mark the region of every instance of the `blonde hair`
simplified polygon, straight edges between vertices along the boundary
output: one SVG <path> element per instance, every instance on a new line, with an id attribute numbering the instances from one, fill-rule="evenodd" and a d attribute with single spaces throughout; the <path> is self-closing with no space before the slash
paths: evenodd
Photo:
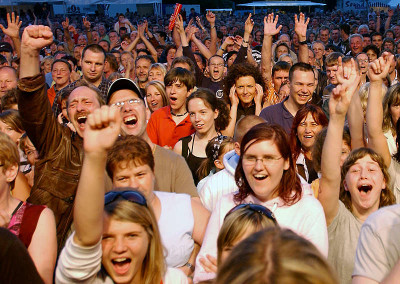
<path id="1" fill-rule="evenodd" d="M 154 86 L 162 96 L 163 107 L 169 105 L 169 101 L 167 98 L 165 87 L 165 86 L 163 82 L 157 80 L 153 80 L 153 81 L 148 82 L 145 87 L 145 91 L 146 103 L 147 101 L 147 91 L 149 86 Z"/>
<path id="2" fill-rule="evenodd" d="M 104 209 L 107 215 L 117 220 L 131 222 L 142 226 L 148 235 L 149 243 L 146 255 L 143 261 L 142 267 L 140 272 L 142 281 L 143 284 L 147 284 L 160 283 L 166 271 L 166 267 L 164 259 L 162 244 L 156 218 L 152 209 L 152 208 L 132 202 L 124 200 L 118 200 L 106 205 Z"/>
<path id="3" fill-rule="evenodd" d="M 366 114 L 368 100 L 368 97 L 370 85 L 370 82 L 367 82 L 361 86 L 359 90 L 359 95 L 363 112 L 364 118 L 365 120 Z M 382 92 L 384 95 L 387 91 L 387 87 L 383 84 L 382 85 Z"/>
<path id="4" fill-rule="evenodd" d="M 223 284 L 240 284 L 244 283 L 261 284 L 271 283 L 288 284 L 296 283 L 299 284 L 338 284 L 338 280 L 325 258 L 312 243 L 296 234 L 290 230 L 277 227 L 272 227 L 256 233 L 241 242 L 232 252 L 223 265 L 219 268 L 216 283 Z"/>
<path id="5" fill-rule="evenodd" d="M 221 256 L 224 248 L 231 246 L 238 240 L 242 238 L 245 233 L 251 232 L 255 232 L 275 225 L 273 221 L 263 214 L 252 209 L 247 207 L 243 207 L 233 212 L 226 216 L 222 226 L 219 232 L 217 243 L 217 255 L 218 265 L 221 265 Z"/>

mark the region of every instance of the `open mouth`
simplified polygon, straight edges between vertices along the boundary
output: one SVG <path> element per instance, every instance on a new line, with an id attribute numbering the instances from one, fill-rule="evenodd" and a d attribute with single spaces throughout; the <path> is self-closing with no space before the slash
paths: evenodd
<path id="1" fill-rule="evenodd" d="M 257 180 L 263 180 L 267 178 L 268 176 L 269 175 L 265 175 L 257 174 L 259 175 L 254 175 L 254 178 Z"/>
<path id="2" fill-rule="evenodd" d="M 311 139 L 314 137 L 311 135 L 304 135 L 303 137 L 307 139 Z"/>
<path id="3" fill-rule="evenodd" d="M 177 98 L 175 97 L 170 97 L 170 100 L 175 102 L 176 100 L 177 102 Z"/>
<path id="4" fill-rule="evenodd" d="M 124 124 L 127 125 L 135 125 L 137 122 L 138 121 L 136 116 L 130 116 L 132 117 L 128 117 L 124 119 Z"/>
<path id="5" fill-rule="evenodd" d="M 124 274 L 128 271 L 130 266 L 131 260 L 130 258 L 116 258 L 111 260 L 112 263 L 115 271 L 118 274 Z"/>
<path id="6" fill-rule="evenodd" d="M 81 124 L 85 124 L 85 123 L 87 119 L 87 117 L 85 116 L 80 116 L 77 118 L 77 122 L 81 125 Z"/>
<path id="7" fill-rule="evenodd" d="M 362 185 L 358 187 L 358 190 L 361 192 L 367 193 L 372 190 L 372 185 Z"/>

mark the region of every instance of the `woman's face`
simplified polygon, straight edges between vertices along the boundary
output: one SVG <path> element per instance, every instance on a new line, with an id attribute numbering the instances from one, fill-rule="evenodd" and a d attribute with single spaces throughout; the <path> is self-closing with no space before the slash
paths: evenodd
<path id="1" fill-rule="evenodd" d="M 155 86 L 151 85 L 149 85 L 147 89 L 146 96 L 147 104 L 152 113 L 153 112 L 163 107 L 163 98 L 161 94 Z"/>
<path id="2" fill-rule="evenodd" d="M 400 116 L 400 105 L 395 105 L 393 103 L 390 107 L 390 112 L 393 125 L 397 125 L 396 124 Z"/>
<path id="3" fill-rule="evenodd" d="M 205 134 L 215 130 L 215 120 L 218 116 L 218 110 L 213 111 L 209 106 L 204 103 L 203 99 L 198 98 L 194 98 L 189 101 L 188 106 L 188 110 L 191 122 L 196 131 L 201 134 Z"/>
<path id="4" fill-rule="evenodd" d="M 309 41 L 310 43 L 314 42 L 315 38 L 315 34 L 311 33 L 309 36 Z"/>
<path id="5" fill-rule="evenodd" d="M 386 188 L 386 183 L 381 169 L 378 163 L 373 160 L 368 154 L 362 158 L 356 161 L 349 169 L 345 177 L 344 185 L 346 191 L 349 191 L 351 195 L 352 207 L 358 212 L 362 212 L 368 210 L 378 211 L 381 191 Z"/>
<path id="6" fill-rule="evenodd" d="M 256 84 L 255 79 L 251 76 L 245 76 L 237 79 L 235 84 L 236 88 L 236 93 L 239 99 L 243 106 L 249 106 L 251 105 L 256 94 Z"/>
<path id="7" fill-rule="evenodd" d="M 161 82 L 164 82 L 164 75 L 162 71 L 160 69 L 156 68 L 152 68 L 151 70 L 150 68 L 148 79 L 150 81 L 157 80 Z"/>
<path id="8" fill-rule="evenodd" d="M 167 62 L 171 64 L 175 57 L 176 51 L 176 49 L 173 48 L 169 49 L 169 50 L 167 54 Z"/>
<path id="9" fill-rule="evenodd" d="M 23 133 L 18 132 L 14 130 L 13 129 L 13 128 L 2 121 L 0 119 L 0 132 L 2 132 L 9 136 L 13 142 L 14 141 L 17 145 L 19 141 Z"/>
<path id="10" fill-rule="evenodd" d="M 131 187 L 135 188 L 139 191 L 145 196 L 147 200 L 150 200 L 153 193 L 154 188 L 155 184 L 155 178 L 154 174 L 149 165 L 143 165 L 137 166 L 132 162 L 121 162 L 117 164 L 113 173 L 113 187 Z"/>
<path id="11" fill-rule="evenodd" d="M 285 54 L 288 54 L 289 53 L 287 47 L 286 47 L 282 45 L 276 48 L 276 56 L 278 59 L 281 55 Z"/>
<path id="12" fill-rule="evenodd" d="M 51 67 L 52 63 L 51 60 L 45 60 L 45 62 L 43 64 L 43 70 L 45 74 L 46 72 L 46 74 L 50 72 L 51 72 Z"/>
<path id="13" fill-rule="evenodd" d="M 147 233 L 141 225 L 131 222 L 117 220 L 112 217 L 105 216 L 102 243 L 102 263 L 107 272 L 114 282 L 115 283 L 139 283 L 141 278 L 141 271 L 144 259 L 147 253 L 150 241 Z"/>
<path id="14" fill-rule="evenodd" d="M 348 156 L 351 151 L 351 147 L 347 144 L 345 140 L 342 140 L 342 150 L 341 154 L 340 167 L 342 167 L 344 162 Z"/>
<path id="15" fill-rule="evenodd" d="M 311 149 L 314 144 L 316 135 L 322 130 L 323 126 L 317 123 L 314 119 L 311 113 L 308 113 L 306 117 L 301 121 L 297 128 L 297 136 L 301 144 L 302 148 L 306 152 L 311 150 Z"/>
<path id="16" fill-rule="evenodd" d="M 279 185 L 285 170 L 289 169 L 289 161 L 284 159 L 278 149 L 274 141 L 270 140 L 264 140 L 255 143 L 248 148 L 243 155 L 242 160 L 243 170 L 247 181 L 254 194 L 260 201 L 265 202 L 275 197 L 279 194 L 274 192 Z M 250 141 L 248 144 L 252 143 L 254 141 Z"/>

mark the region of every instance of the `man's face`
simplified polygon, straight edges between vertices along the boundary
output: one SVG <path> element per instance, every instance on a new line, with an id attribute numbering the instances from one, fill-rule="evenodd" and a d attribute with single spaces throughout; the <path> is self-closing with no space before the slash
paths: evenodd
<path id="1" fill-rule="evenodd" d="M 286 34 L 282 34 L 279 39 L 280 39 L 280 42 L 284 42 L 285 43 L 289 46 L 290 46 L 290 37 Z"/>
<path id="2" fill-rule="evenodd" d="M 121 14 L 118 18 L 119 22 L 122 23 L 124 22 L 125 17 L 122 15 Z"/>
<path id="3" fill-rule="evenodd" d="M 82 51 L 83 48 L 80 46 L 76 46 L 73 51 L 74 55 L 74 58 L 79 61 L 81 59 Z"/>
<path id="4" fill-rule="evenodd" d="M 119 40 L 118 35 L 116 32 L 110 32 L 109 34 L 109 38 L 111 43 L 116 42 Z"/>
<path id="5" fill-rule="evenodd" d="M 289 76 L 289 72 L 285 70 L 277 70 L 279 71 L 275 71 L 273 76 L 272 77 L 272 83 L 273 81 L 275 91 L 278 92 L 282 84 L 283 83 L 288 80 Z"/>
<path id="6" fill-rule="evenodd" d="M 107 42 L 103 41 L 101 41 L 100 43 L 99 41 L 99 45 L 106 51 L 104 52 L 109 52 L 109 44 Z"/>
<path id="7" fill-rule="evenodd" d="M 336 75 L 338 68 L 337 64 L 332 66 L 327 66 L 326 69 L 326 73 L 330 84 L 334 84 L 334 85 L 338 84 L 338 83 Z"/>
<path id="8" fill-rule="evenodd" d="M 371 20 L 368 22 L 368 26 L 371 31 L 373 31 L 377 28 L 376 27 L 375 21 Z"/>
<path id="9" fill-rule="evenodd" d="M 393 28 L 394 31 L 395 37 L 397 40 L 400 36 L 400 26 L 398 25 L 397 25 Z"/>
<path id="10" fill-rule="evenodd" d="M 318 42 L 316 43 L 314 43 L 312 49 L 313 47 L 313 50 L 315 54 L 315 59 L 320 60 L 323 58 L 324 53 L 325 49 L 323 44 Z"/>
<path id="11" fill-rule="evenodd" d="M 95 109 L 100 108 L 100 104 L 98 100 L 96 92 L 89 88 L 85 86 L 80 86 L 82 87 L 78 87 L 72 91 L 68 99 L 68 116 L 70 121 L 76 130 L 78 135 L 83 138 L 87 116 L 95 110 Z"/>
<path id="12" fill-rule="evenodd" d="M 308 62 L 311 66 L 315 66 L 315 57 L 313 51 L 309 49 L 308 51 L 309 57 L 309 62 Z"/>
<path id="13" fill-rule="evenodd" d="M 332 29 L 331 35 L 331 39 L 334 41 L 332 42 L 337 42 L 339 41 L 340 33 L 338 29 L 334 29 L 333 31 Z"/>
<path id="14" fill-rule="evenodd" d="M 113 52 L 112 54 L 114 55 L 118 63 L 119 66 L 121 63 L 121 54 L 118 52 Z"/>
<path id="15" fill-rule="evenodd" d="M 363 53 L 362 53 L 358 55 L 357 58 L 360 68 L 361 74 L 365 74 L 367 73 L 369 60 L 367 55 Z"/>
<path id="16" fill-rule="evenodd" d="M 299 107 L 305 105 L 312 97 L 314 89 L 315 83 L 314 72 L 310 71 L 295 70 L 293 74 L 292 80 L 290 82 L 290 97 L 293 102 Z"/>
<path id="17" fill-rule="evenodd" d="M 212 57 L 209 61 L 208 70 L 209 68 L 209 73 L 213 81 L 217 82 L 221 80 L 223 77 L 225 69 L 225 66 L 223 58 L 219 57 Z"/>
<path id="18" fill-rule="evenodd" d="M 58 87 L 62 87 L 66 86 L 69 82 L 70 78 L 70 72 L 68 67 L 67 64 L 66 64 L 62 62 L 57 62 L 53 64 L 52 73 L 52 77 Z"/>
<path id="19" fill-rule="evenodd" d="M 295 47 L 299 46 L 299 43 L 298 36 L 295 32 L 295 34 L 293 34 L 292 42 L 294 46 L 297 46 Z"/>
<path id="20" fill-rule="evenodd" d="M 379 48 L 380 50 L 383 42 L 382 36 L 380 35 L 376 35 L 372 37 L 372 44 L 373 44 Z"/>
<path id="21" fill-rule="evenodd" d="M 327 43 L 329 38 L 329 30 L 321 30 L 320 33 L 320 40 L 325 43 Z"/>
<path id="22" fill-rule="evenodd" d="M 78 37 L 78 44 L 84 46 L 88 45 L 87 44 L 87 41 L 85 36 L 81 35 Z"/>
<path id="23" fill-rule="evenodd" d="M 100 36 L 103 37 L 105 35 L 106 31 L 104 26 L 102 25 L 100 25 L 98 29 Z"/>
<path id="24" fill-rule="evenodd" d="M 367 36 L 363 38 L 363 47 L 366 47 L 367 45 L 371 45 L 372 41 L 371 43 L 371 38 L 368 36 Z"/>
<path id="25" fill-rule="evenodd" d="M 360 34 L 365 34 L 369 33 L 369 30 L 366 28 L 365 27 L 361 28 L 358 32 Z"/>
<path id="26" fill-rule="evenodd" d="M 17 78 L 14 71 L 12 69 L 5 67 L 7 68 L 2 68 L 0 71 L 0 97 L 4 96 L 8 90 L 10 90 L 17 87 Z"/>
<path id="27" fill-rule="evenodd" d="M 137 60 L 135 69 L 136 77 L 138 78 L 139 82 L 144 83 L 148 81 L 148 72 L 150 68 L 151 64 L 152 63 L 148 60 L 143 58 L 138 60 Z"/>
<path id="28" fill-rule="evenodd" d="M 189 95 L 189 91 L 186 86 L 178 80 L 177 81 L 168 86 L 166 86 L 166 93 L 168 97 L 170 102 L 171 107 L 172 111 L 179 110 L 185 105 L 187 96 Z"/>
<path id="29" fill-rule="evenodd" d="M 361 38 L 357 36 L 352 38 L 351 37 L 350 44 L 351 53 L 354 54 L 354 55 L 359 53 L 362 52 L 363 46 L 363 42 Z"/>
<path id="30" fill-rule="evenodd" d="M 96 31 L 92 31 L 92 38 L 93 42 L 97 44 L 99 42 L 100 38 L 100 36 L 98 32 Z"/>
<path id="31" fill-rule="evenodd" d="M 90 50 L 86 50 L 84 57 L 83 56 L 81 64 L 83 76 L 87 81 L 91 83 L 95 83 L 99 80 L 100 80 L 103 74 L 105 58 L 103 53 L 101 52 L 94 52 Z"/>
<path id="32" fill-rule="evenodd" d="M 222 32 L 224 36 L 227 35 L 227 27 L 223 25 L 223 26 L 220 27 L 220 31 Z"/>
<path id="33" fill-rule="evenodd" d="M 394 46 L 392 42 L 388 41 L 387 40 L 384 44 L 384 49 L 388 49 L 393 51 L 394 50 Z"/>
<path id="34" fill-rule="evenodd" d="M 121 129 L 121 133 L 125 135 L 131 135 L 141 137 L 145 134 L 146 131 L 147 121 L 150 117 L 150 113 L 146 108 L 144 102 L 140 99 L 139 95 L 132 91 L 132 90 L 126 89 L 120 90 L 113 93 L 109 102 L 109 105 L 120 103 L 124 103 L 120 108 L 120 112 L 122 120 Z"/>

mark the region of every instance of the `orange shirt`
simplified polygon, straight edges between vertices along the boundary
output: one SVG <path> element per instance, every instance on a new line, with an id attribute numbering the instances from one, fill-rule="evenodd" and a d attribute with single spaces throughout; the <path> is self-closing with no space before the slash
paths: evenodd
<path id="1" fill-rule="evenodd" d="M 267 81 L 267 88 L 264 97 L 264 102 L 268 102 L 268 106 L 270 105 L 274 105 L 281 102 L 286 98 L 284 97 L 281 98 L 275 90 L 274 85 L 273 87 L 272 81 Z"/>
<path id="2" fill-rule="evenodd" d="M 190 135 L 195 132 L 188 114 L 186 118 L 177 125 L 173 119 L 171 114 L 171 110 L 170 106 L 166 106 L 154 112 L 151 116 L 149 121 L 147 125 L 147 131 L 148 135 L 152 142 L 160 146 L 168 146 L 173 148 L 175 144 L 179 141 L 179 139 Z"/>
<path id="3" fill-rule="evenodd" d="M 56 93 L 54 85 L 49 89 L 47 91 L 47 95 L 50 102 L 50 105 L 53 105 L 54 100 L 56 96 Z"/>

